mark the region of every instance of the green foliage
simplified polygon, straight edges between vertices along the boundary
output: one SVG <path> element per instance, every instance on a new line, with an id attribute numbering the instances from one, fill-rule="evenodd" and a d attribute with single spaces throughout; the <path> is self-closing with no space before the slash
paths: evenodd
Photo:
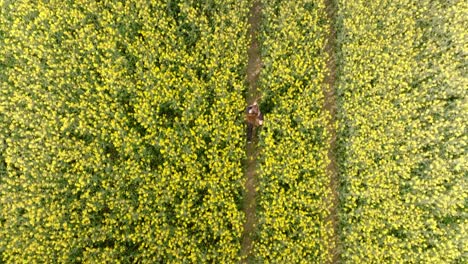
<path id="1" fill-rule="evenodd" d="M 248 37 L 248 16 L 250 1 L 219 0 L 121 1 L 26 1 L 0 0 L 0 263 L 82 263 L 120 262 L 167 263 L 234 263 L 239 261 L 240 245 L 245 217 L 241 210 L 245 133 L 243 119 Z M 344 263 L 466 263 L 467 147 L 466 119 L 468 121 L 466 62 L 467 1 L 353 0 L 336 0 L 338 25 L 331 25 L 326 16 L 324 1 L 301 0 L 297 1 L 265 0 L 262 4 L 261 50 L 264 64 L 260 77 L 261 105 L 266 122 L 259 133 L 258 228 L 253 247 L 256 263 L 324 263 L 332 261 L 333 249 L 339 248 Z M 326 171 L 330 134 L 327 128 L 330 118 L 323 108 L 327 55 L 325 42 L 332 26 L 337 30 L 337 71 L 340 190 L 340 233 L 336 234 L 331 222 L 332 192 Z M 341 237 L 341 245 L 334 245 L 336 235 Z"/>
<path id="2" fill-rule="evenodd" d="M 463 1 L 403 1 L 338 1 L 339 32 L 338 37 L 340 55 L 338 88 L 340 95 L 340 147 L 343 202 L 342 228 L 343 246 L 343 261 L 353 263 L 466 263 L 466 203 L 468 196 L 466 185 L 467 164 L 466 159 L 466 123 L 467 117 L 466 92 L 467 83 L 464 54 L 466 23 L 467 4 Z"/>
<path id="3" fill-rule="evenodd" d="M 255 242 L 256 262 L 291 263 L 324 263 L 331 260 L 329 250 L 334 247 L 332 239 L 334 232 L 329 218 L 331 204 L 327 197 L 331 197 L 330 180 L 326 173 L 328 142 L 329 136 L 326 127 L 328 116 L 327 112 L 323 110 L 324 98 L 322 89 L 324 85 L 324 76 L 328 74 L 325 63 L 328 56 L 324 51 L 326 30 L 325 23 L 326 16 L 324 3 L 312 1 L 262 1 L 263 20 L 262 25 L 262 56 L 264 67 L 260 76 L 260 83 L 266 123 L 260 134 L 261 153 L 259 170 L 258 227 L 258 238 Z"/>
<path id="4" fill-rule="evenodd" d="M 6 262 L 132 262 L 167 263 L 234 262 L 238 260 L 243 219 L 239 203 L 242 192 L 244 131 L 242 115 L 247 38 L 247 4 L 234 1 L 145 1 L 0 1 L 0 86 L 0 202 L 0 250 Z"/>

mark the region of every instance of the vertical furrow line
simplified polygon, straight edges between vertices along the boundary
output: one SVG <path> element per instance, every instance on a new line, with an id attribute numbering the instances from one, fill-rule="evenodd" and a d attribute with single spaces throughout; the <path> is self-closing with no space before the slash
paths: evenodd
<path id="1" fill-rule="evenodd" d="M 336 82 L 336 41 L 335 20 L 336 6 L 334 0 L 325 0 L 327 18 L 329 27 L 325 46 L 328 57 L 326 64 L 328 73 L 325 79 L 325 84 L 323 87 L 323 92 L 325 97 L 324 104 L 324 109 L 329 115 L 329 121 L 327 125 L 327 129 L 329 132 L 329 143 L 328 156 L 329 162 L 327 166 L 327 173 L 330 179 L 330 183 L 331 195 L 330 200 L 331 204 L 330 221 L 334 230 L 334 236 L 330 242 L 335 246 L 330 248 L 332 259 L 332 263 L 339 263 L 340 249 L 338 209 L 339 199 L 339 188 L 338 169 L 336 153 L 337 147 L 336 145 L 337 131 L 336 115 L 337 111 L 336 88 L 335 86 Z"/>
<path id="2" fill-rule="evenodd" d="M 254 137 L 252 143 L 246 145 L 246 154 L 245 183 L 245 193 L 243 206 L 246 217 L 246 221 L 244 225 L 244 229 L 241 253 L 241 259 L 242 263 L 247 263 L 252 257 L 253 248 L 252 248 L 256 225 L 256 197 L 257 177 L 256 166 L 257 168 L 257 144 L 258 140 Z M 261 15 L 261 4 L 259 0 L 254 0 L 251 10 L 250 18 L 249 18 L 251 42 L 248 52 L 247 78 L 248 88 L 246 98 L 247 105 L 249 105 L 259 98 L 260 96 L 257 89 L 257 84 L 261 68 L 260 47 L 258 37 Z"/>

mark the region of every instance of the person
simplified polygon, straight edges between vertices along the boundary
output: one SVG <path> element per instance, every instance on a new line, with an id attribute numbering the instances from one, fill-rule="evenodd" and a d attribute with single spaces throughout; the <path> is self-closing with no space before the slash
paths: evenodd
<path id="1" fill-rule="evenodd" d="M 255 100 L 253 104 L 248 106 L 246 110 L 247 131 L 247 139 L 248 143 L 251 143 L 256 127 L 262 126 L 264 121 L 263 116 L 256 101 Z"/>

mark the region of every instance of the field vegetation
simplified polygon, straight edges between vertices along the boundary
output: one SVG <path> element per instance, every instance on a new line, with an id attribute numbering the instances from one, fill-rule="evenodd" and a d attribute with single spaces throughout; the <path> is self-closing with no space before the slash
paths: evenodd
<path id="1" fill-rule="evenodd" d="M 332 260 L 328 250 L 334 247 L 332 237 L 335 235 L 329 217 L 332 205 L 329 198 L 331 195 L 330 180 L 326 172 L 329 133 L 326 128 L 329 116 L 323 110 L 324 98 L 322 90 L 327 73 L 326 62 L 328 55 L 324 50 L 326 36 L 327 24 L 324 2 L 305 1 L 263 1 L 262 33 L 261 38 L 262 47 L 261 51 L 264 67 L 260 76 L 259 88 L 262 95 L 262 108 L 266 113 L 265 117 L 266 123 L 260 135 L 260 143 L 261 149 L 259 170 L 258 221 L 258 238 L 254 246 L 256 253 L 256 262 L 293 263 L 301 262 L 324 263 Z"/>
<path id="2" fill-rule="evenodd" d="M 343 249 L 342 256 L 343 262 L 359 263 L 466 263 L 467 216 L 466 209 L 468 196 L 467 187 L 467 116 L 466 36 L 468 4 L 463 1 L 383 1 L 338 1 L 338 14 L 339 70 L 338 75 L 340 144 L 342 191 L 341 233 Z"/>
<path id="3" fill-rule="evenodd" d="M 244 217 L 241 210 L 244 148 L 243 110 L 244 74 L 246 62 L 248 1 L 47 1 L 0 1 L 0 174 L 0 250 L 4 260 L 11 263 L 30 262 L 136 262 L 237 262 Z"/>
<path id="4" fill-rule="evenodd" d="M 468 117 L 466 64 L 468 3 L 464 1 L 404 0 L 297 0 L 263 0 L 258 40 L 262 62 L 258 84 L 248 84 L 249 13 L 254 1 L 215 0 L 35 1 L 0 0 L 0 263 L 236 263 L 244 261 L 255 263 L 400 263 L 466 263 L 468 249 L 467 126 Z M 252 145 L 246 145 L 244 114 L 248 94 L 258 95 L 265 121 Z M 251 226 L 252 252 L 242 253 L 242 241 L 246 237 L 244 203 L 256 209 Z M 331 101 L 325 91 L 331 82 L 336 93 L 336 124 L 324 105 Z M 245 180 L 249 172 L 257 186 L 253 201 L 246 201 Z M 337 159 L 337 177 L 332 179 L 328 170 L 330 150 Z M 248 149 L 257 171 L 246 171 Z M 330 145 L 337 129 L 337 149 Z M 247 86 L 258 87 L 254 94 Z M 329 67 L 332 58 L 336 69 Z"/>

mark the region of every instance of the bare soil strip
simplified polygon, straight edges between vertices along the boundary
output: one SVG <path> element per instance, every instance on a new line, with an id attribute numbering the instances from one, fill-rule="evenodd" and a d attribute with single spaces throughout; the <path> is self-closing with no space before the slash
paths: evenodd
<path id="1" fill-rule="evenodd" d="M 257 140 L 254 132 L 252 143 L 246 145 L 246 156 L 247 156 L 245 172 L 245 193 L 243 206 L 246 217 L 246 221 L 244 227 L 242 246 L 241 251 L 242 263 L 247 263 L 252 257 L 252 250 L 253 238 L 255 233 L 256 223 L 256 198 L 257 176 L 256 168 L 257 166 Z M 261 65 L 260 50 L 258 41 L 258 37 L 261 15 L 261 4 L 259 0 L 255 0 L 251 9 L 251 14 L 249 20 L 250 28 L 251 44 L 248 50 L 247 80 L 249 87 L 246 98 L 247 104 L 253 103 L 259 96 L 257 89 L 257 83 L 261 69 Z"/>
<path id="2" fill-rule="evenodd" d="M 335 246 L 330 248 L 330 253 L 332 257 L 332 263 L 340 263 L 340 245 L 339 230 L 338 209 L 339 199 L 338 195 L 339 189 L 338 168 L 336 158 L 336 137 L 337 133 L 336 128 L 336 119 L 337 108 L 335 83 L 336 79 L 336 57 L 335 53 L 336 45 L 335 16 L 336 9 L 334 0 L 325 0 L 327 17 L 329 24 L 329 29 L 326 46 L 326 51 L 329 57 L 327 61 L 328 74 L 325 78 L 326 84 L 323 91 L 325 97 L 324 110 L 328 112 L 330 116 L 329 122 L 327 128 L 331 135 L 329 141 L 329 146 L 328 153 L 329 163 L 327 166 L 327 173 L 330 178 L 330 188 L 332 192 L 330 199 L 332 205 L 330 217 L 329 221 L 331 222 L 334 230 L 334 236 L 330 242 L 330 244 Z"/>

